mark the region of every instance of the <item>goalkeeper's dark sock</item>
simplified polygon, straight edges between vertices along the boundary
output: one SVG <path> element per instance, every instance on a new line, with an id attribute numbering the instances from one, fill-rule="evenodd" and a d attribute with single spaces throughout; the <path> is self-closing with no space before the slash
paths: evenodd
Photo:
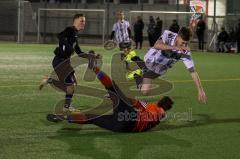
<path id="1" fill-rule="evenodd" d="M 103 85 L 107 88 L 113 87 L 111 86 L 113 85 L 112 82 L 111 78 L 97 67 L 95 67 L 94 70 L 95 74 L 96 72 L 97 77 Z"/>
<path id="2" fill-rule="evenodd" d="M 72 114 L 67 116 L 67 120 L 70 124 L 71 123 L 86 124 L 88 120 L 86 115 L 80 113 L 78 114 Z"/>
<path id="3" fill-rule="evenodd" d="M 136 85 L 138 89 L 141 89 L 142 84 L 143 80 L 143 77 L 136 74 L 134 74 L 134 78 L 136 83 Z"/>
<path id="4" fill-rule="evenodd" d="M 67 94 L 66 93 L 65 98 L 64 108 L 67 108 L 68 109 L 71 105 L 73 94 Z"/>

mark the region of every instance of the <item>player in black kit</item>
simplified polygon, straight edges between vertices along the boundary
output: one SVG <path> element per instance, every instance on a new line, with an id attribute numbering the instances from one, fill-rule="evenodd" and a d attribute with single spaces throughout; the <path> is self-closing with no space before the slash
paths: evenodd
<path id="1" fill-rule="evenodd" d="M 47 77 L 43 79 L 39 87 L 40 90 L 46 85 L 50 83 L 57 87 L 59 87 L 66 92 L 65 98 L 64 107 L 63 111 L 70 111 L 74 108 L 72 106 L 71 108 L 71 103 L 74 92 L 76 81 L 76 79 L 74 73 L 75 72 L 73 68 L 70 63 L 70 59 L 71 55 L 75 52 L 77 53 L 79 57 L 91 59 L 88 61 L 92 61 L 93 59 L 100 58 L 100 56 L 98 53 L 97 55 L 89 53 L 84 53 L 79 46 L 78 43 L 77 39 L 78 35 L 78 31 L 83 30 L 85 26 L 85 16 L 82 14 L 76 14 L 73 18 L 73 26 L 66 27 L 65 30 L 58 34 L 59 45 L 54 51 L 55 56 L 52 62 L 52 65 L 59 79 L 59 81 Z"/>

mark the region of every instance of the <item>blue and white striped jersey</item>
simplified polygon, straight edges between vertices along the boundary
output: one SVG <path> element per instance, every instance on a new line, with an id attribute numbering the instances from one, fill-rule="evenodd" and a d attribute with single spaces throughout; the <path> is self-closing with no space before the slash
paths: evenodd
<path id="1" fill-rule="evenodd" d="M 130 26 L 129 22 L 125 20 L 121 21 L 119 21 L 114 24 L 113 27 L 112 31 L 116 32 L 115 33 L 115 38 L 118 44 L 122 42 L 129 42 L 130 40 L 128 32 L 128 29 Z"/>
<path id="2" fill-rule="evenodd" d="M 153 46 L 146 54 L 144 57 L 145 64 L 148 69 L 160 75 L 162 75 L 167 72 L 167 70 L 173 66 L 178 60 L 179 59 L 177 59 L 170 57 L 166 57 L 168 56 L 164 55 L 164 51 L 156 49 Z M 187 51 L 185 52 L 181 51 L 177 52 L 177 53 L 181 54 L 181 58 L 179 60 L 184 61 L 183 62 L 186 67 L 190 72 L 194 71 L 194 63 L 191 56 L 191 52 Z M 167 30 L 166 29 L 162 35 L 161 35 L 159 39 L 163 41 L 163 43 L 167 44 L 167 45 L 171 46 L 175 45 L 177 34 L 173 32 Z"/>

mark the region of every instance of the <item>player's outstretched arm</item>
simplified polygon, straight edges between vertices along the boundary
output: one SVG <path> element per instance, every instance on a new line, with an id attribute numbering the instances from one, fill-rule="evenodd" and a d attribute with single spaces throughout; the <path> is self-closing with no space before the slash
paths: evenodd
<path id="1" fill-rule="evenodd" d="M 163 40 L 159 40 L 161 39 L 157 40 L 155 44 L 154 43 L 154 48 L 160 50 L 169 50 L 173 51 L 171 50 L 178 51 L 190 51 L 190 48 L 188 47 L 182 47 L 184 46 L 180 47 L 176 46 L 171 46 L 164 43 Z"/>
<path id="2" fill-rule="evenodd" d="M 160 50 L 175 50 L 175 48 L 176 47 L 172 46 L 166 44 L 161 40 L 157 40 L 155 44 L 154 43 L 154 48 Z"/>
<path id="3" fill-rule="evenodd" d="M 207 102 L 207 97 L 202 86 L 201 81 L 197 72 L 195 71 L 196 72 L 192 72 L 191 75 L 194 82 L 197 88 L 198 92 L 198 98 L 199 102 L 206 104 Z"/>

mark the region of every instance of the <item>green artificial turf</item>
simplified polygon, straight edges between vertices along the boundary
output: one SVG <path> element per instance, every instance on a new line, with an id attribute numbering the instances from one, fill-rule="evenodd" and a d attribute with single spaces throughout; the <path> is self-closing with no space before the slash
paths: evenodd
<path id="1" fill-rule="evenodd" d="M 236 159 L 240 158 L 239 146 L 240 138 L 240 56 L 231 54 L 204 53 L 194 52 L 193 56 L 197 70 L 200 76 L 208 98 L 208 103 L 205 105 L 199 103 L 197 99 L 197 92 L 189 74 L 186 70 L 181 62 L 177 63 L 162 79 L 166 80 L 173 85 L 173 89 L 165 92 L 155 93 L 156 96 L 148 100 L 153 101 L 163 95 L 168 95 L 173 98 L 175 103 L 173 108 L 169 113 L 169 118 L 150 131 L 143 133 L 114 133 L 103 129 L 93 125 L 83 125 L 69 124 L 65 122 L 56 124 L 46 121 L 46 114 L 53 112 L 55 104 L 64 98 L 64 93 L 57 91 L 49 86 L 40 91 L 38 89 L 38 85 L 41 79 L 52 72 L 51 62 L 53 57 L 53 53 L 54 45 L 34 45 L 7 43 L 0 43 L 0 158 L 3 159 L 35 158 L 33 159 L 62 158 L 70 159 L 77 158 L 101 158 L 106 159 L 110 158 L 115 159 L 123 158 L 142 159 L 150 158 L 177 159 L 225 159 L 227 158 Z M 75 94 L 73 103 L 83 110 L 94 107 L 103 101 L 102 95 L 106 93 L 97 80 L 87 82 L 82 79 L 86 65 L 76 68 L 79 85 L 81 83 L 83 91 L 93 89 L 86 95 Z M 81 48 L 86 51 L 92 49 L 103 55 L 103 70 L 109 73 L 119 73 L 119 70 L 112 70 L 111 61 L 113 53 L 118 51 L 104 51 L 102 47 L 84 46 Z M 138 53 L 142 58 L 147 49 L 138 50 Z"/>

